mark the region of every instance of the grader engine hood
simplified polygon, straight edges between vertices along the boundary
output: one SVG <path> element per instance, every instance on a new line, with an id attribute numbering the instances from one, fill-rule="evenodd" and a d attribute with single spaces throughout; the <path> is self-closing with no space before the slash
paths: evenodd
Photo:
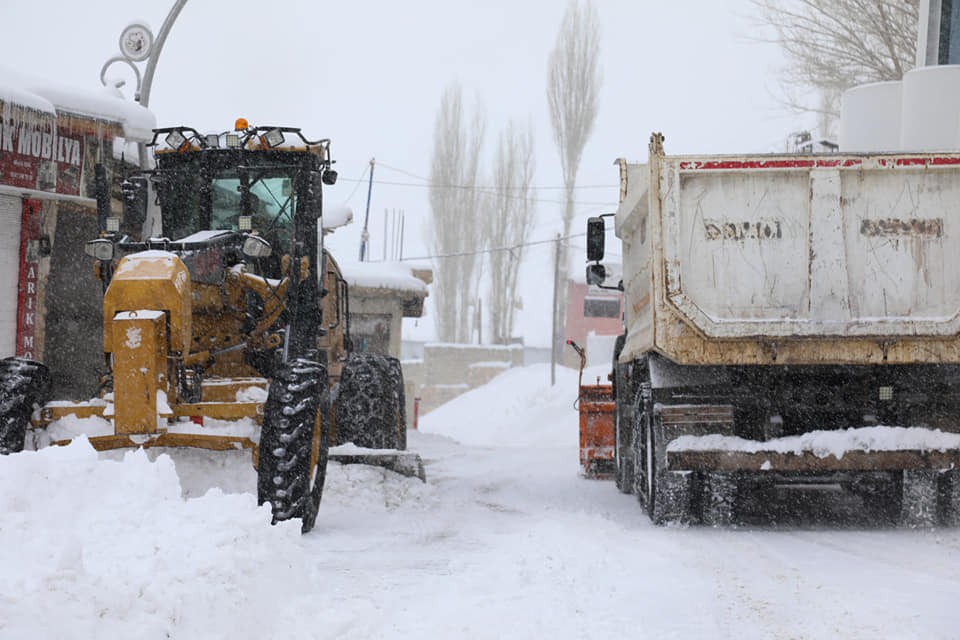
<path id="1" fill-rule="evenodd" d="M 118 313 L 145 310 L 163 311 L 169 316 L 170 350 L 185 354 L 189 353 L 191 337 L 191 298 L 190 277 L 187 267 L 175 254 L 163 251 L 145 251 L 125 256 L 120 262 L 104 296 L 104 352 L 113 353 L 115 349 L 113 324 Z"/>
<path id="2" fill-rule="evenodd" d="M 189 353 L 191 333 L 191 300 L 190 277 L 186 266 L 175 254 L 161 251 L 147 251 L 126 256 L 121 260 L 105 294 L 104 303 L 104 351 L 112 354 L 116 405 L 114 418 L 116 434 L 150 434 L 158 431 L 158 418 L 165 418 L 169 410 L 167 400 L 171 391 L 171 375 L 168 369 L 169 352 Z"/>

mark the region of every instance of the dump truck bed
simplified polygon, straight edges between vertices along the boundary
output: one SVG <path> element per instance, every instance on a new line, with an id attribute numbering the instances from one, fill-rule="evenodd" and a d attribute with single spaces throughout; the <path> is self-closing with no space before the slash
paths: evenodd
<path id="1" fill-rule="evenodd" d="M 960 217 L 952 211 L 960 200 L 960 154 L 666 156 L 655 142 L 647 164 L 621 163 L 621 203 L 616 216 L 616 235 L 623 241 L 628 333 L 622 362 L 654 350 L 681 364 L 843 364 L 960 362 L 957 334 L 960 329 Z"/>

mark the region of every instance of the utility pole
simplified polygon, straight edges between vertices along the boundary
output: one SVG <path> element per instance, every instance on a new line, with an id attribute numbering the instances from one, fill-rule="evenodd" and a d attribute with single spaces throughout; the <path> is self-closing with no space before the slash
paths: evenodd
<path id="1" fill-rule="evenodd" d="M 482 323 L 483 319 L 482 306 L 482 298 L 478 297 L 477 300 L 477 310 L 476 319 L 477 327 L 478 345 L 483 345 L 482 336 Z"/>
<path id="2" fill-rule="evenodd" d="M 367 200 L 364 225 L 361 236 L 361 242 L 359 254 L 359 262 L 365 262 L 369 241 L 369 233 L 368 229 L 370 204 L 372 191 L 372 183 L 375 165 L 375 158 L 371 158 L 369 163 L 370 167 Z"/>
<path id="3" fill-rule="evenodd" d="M 555 244 L 555 258 L 554 271 L 553 294 L 551 321 L 552 326 L 551 341 L 551 386 L 555 386 L 556 382 L 556 367 L 558 359 L 558 310 L 559 266 L 561 243 L 561 234 L 557 233 Z"/>

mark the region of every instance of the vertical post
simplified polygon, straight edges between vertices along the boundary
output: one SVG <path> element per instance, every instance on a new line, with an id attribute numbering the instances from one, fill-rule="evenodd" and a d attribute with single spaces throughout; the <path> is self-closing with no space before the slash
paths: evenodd
<path id="1" fill-rule="evenodd" d="M 384 220 L 383 243 L 383 249 L 382 258 L 384 261 L 388 260 L 388 231 L 390 215 L 390 211 L 385 208 L 384 211 Z"/>
<path id="2" fill-rule="evenodd" d="M 413 430 L 418 430 L 419 413 L 421 401 L 421 397 L 414 397 L 413 414 L 413 424 L 412 426 Z"/>
<path id="3" fill-rule="evenodd" d="M 149 102 L 153 77 L 158 59 L 170 29 L 184 6 L 188 0 L 177 0 L 166 17 L 154 42 L 145 69 L 143 82 L 139 92 L 138 100 L 143 107 L 149 108 Z M 138 143 L 140 167 L 148 170 L 148 158 L 145 143 Z"/>
<path id="4" fill-rule="evenodd" d="M 482 298 L 478 297 L 477 302 L 477 314 L 476 321 L 477 325 L 478 341 L 478 345 L 483 344 L 482 339 Z"/>
<path id="5" fill-rule="evenodd" d="M 365 217 L 364 225 L 361 237 L 361 243 L 359 255 L 359 262 L 365 261 L 369 239 L 368 225 L 369 221 L 369 213 L 372 190 L 372 183 L 375 165 L 375 158 L 371 158 L 370 163 L 370 169 Z"/>
<path id="6" fill-rule="evenodd" d="M 558 303 L 558 289 L 561 236 L 558 232 L 556 237 L 555 246 L 555 258 L 554 271 L 553 294 L 551 321 L 552 326 L 551 339 L 551 386 L 556 385 L 556 366 L 558 358 L 558 311 L 557 307 Z"/>

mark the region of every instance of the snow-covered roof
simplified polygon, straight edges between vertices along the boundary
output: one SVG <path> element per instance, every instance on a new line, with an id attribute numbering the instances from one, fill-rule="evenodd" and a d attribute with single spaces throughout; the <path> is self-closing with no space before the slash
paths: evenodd
<path id="1" fill-rule="evenodd" d="M 327 231 L 331 231 L 351 223 L 353 219 L 353 211 L 348 205 L 342 204 L 323 208 L 323 230 Z"/>
<path id="2" fill-rule="evenodd" d="M 152 112 L 135 102 L 125 99 L 117 89 L 102 87 L 95 89 L 76 88 L 31 77 L 0 65 L 0 100 L 38 111 L 53 114 L 60 112 L 116 122 L 122 126 L 124 137 L 136 140 L 151 140 L 152 129 L 156 127 L 156 119 Z"/>
<path id="3" fill-rule="evenodd" d="M 386 289 L 409 293 L 427 294 L 427 285 L 421 280 L 413 275 L 411 267 L 405 263 L 395 262 L 356 262 L 344 263 L 340 262 L 340 269 L 349 286 Z"/>

